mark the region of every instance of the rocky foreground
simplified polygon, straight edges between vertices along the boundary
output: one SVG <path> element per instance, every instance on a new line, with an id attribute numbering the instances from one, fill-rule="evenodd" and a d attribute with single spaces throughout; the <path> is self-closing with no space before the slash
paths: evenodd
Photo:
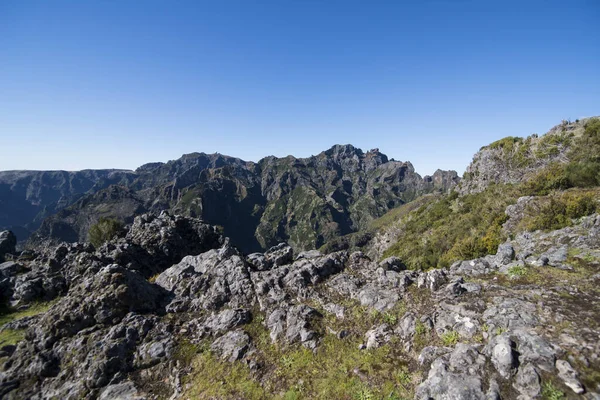
<path id="1" fill-rule="evenodd" d="M 496 255 L 454 263 L 449 270 L 408 271 L 396 257 L 376 263 L 360 252 L 321 254 L 316 250 L 296 254 L 284 243 L 262 253 L 243 255 L 212 227 L 196 219 L 166 214 L 138 216 L 125 236 L 95 249 L 90 245 L 78 243 L 23 252 L 0 265 L 2 295 L 18 309 L 50 301 L 48 310 L 6 323 L 0 333 L 23 332 L 22 340 L 1 347 L 0 398 L 13 399 L 298 398 L 374 398 L 469 399 L 600 398 L 600 261 L 600 215 L 585 217 L 574 226 L 547 233 L 522 233 L 500 246 Z M 341 359 L 330 371 L 319 371 L 322 356 Z M 211 373 L 209 366 L 218 366 L 222 372 L 210 387 L 203 386 Z M 319 386 L 324 374 L 342 377 L 329 385 Z M 249 380 L 245 387 L 234 386 L 241 378 Z M 343 392 L 341 379 L 352 384 Z M 8 241 L 4 253 L 12 251 Z"/>

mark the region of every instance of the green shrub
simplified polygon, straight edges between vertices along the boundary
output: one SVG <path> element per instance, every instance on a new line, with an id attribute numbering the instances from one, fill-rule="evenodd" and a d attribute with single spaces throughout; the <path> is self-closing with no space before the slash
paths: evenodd
<path id="1" fill-rule="evenodd" d="M 450 331 L 445 333 L 441 336 L 442 343 L 446 346 L 451 346 L 456 345 L 459 339 L 459 335 L 458 332 L 454 331 Z"/>
<path id="2" fill-rule="evenodd" d="M 589 215 L 593 214 L 597 210 L 598 206 L 598 202 L 595 193 L 591 193 L 566 193 L 563 198 L 565 202 L 566 206 L 566 213 L 567 217 L 572 218 L 578 218 Z"/>
<path id="3" fill-rule="evenodd" d="M 568 147 L 572 144 L 573 133 L 562 132 L 557 134 L 548 134 L 542 137 L 537 144 L 536 149 L 534 154 L 538 158 L 546 158 L 558 155 L 562 149 Z"/>
<path id="4" fill-rule="evenodd" d="M 542 396 L 544 400 L 560 400 L 564 398 L 564 393 L 557 388 L 551 383 L 553 382 L 547 382 L 543 385 L 542 392 Z"/>
<path id="5" fill-rule="evenodd" d="M 559 196 L 553 196 L 539 206 L 534 204 L 527 209 L 528 216 L 524 218 L 523 223 L 525 229 L 530 231 L 541 230 L 550 230 L 559 229 L 571 225 L 571 220 L 593 214 L 598 208 L 597 196 L 594 192 L 567 192 Z"/>
<path id="6" fill-rule="evenodd" d="M 519 277 L 524 276 L 527 274 L 527 270 L 525 267 L 521 266 L 513 266 L 508 269 L 508 275 L 511 277 Z"/>
<path id="7" fill-rule="evenodd" d="M 532 216 L 528 218 L 525 224 L 526 229 L 530 231 L 559 229 L 564 227 L 570 225 L 570 221 L 566 215 L 566 207 L 565 203 L 555 198 L 550 198 L 549 202 L 543 205 L 536 210 L 530 213 Z"/>
<path id="8" fill-rule="evenodd" d="M 481 238 L 473 236 L 468 236 L 461 239 L 456 242 L 444 257 L 447 261 L 458 259 L 463 260 L 467 260 L 476 258 L 481 257 L 487 254 L 487 248 L 483 242 Z"/>
<path id="9" fill-rule="evenodd" d="M 505 150 L 511 151 L 514 147 L 516 143 L 517 144 L 523 142 L 523 138 L 519 137 L 508 136 L 508 137 L 503 138 L 494 142 L 487 146 L 487 148 L 492 149 L 497 149 L 501 148 Z"/>
<path id="10" fill-rule="evenodd" d="M 595 161 L 576 161 L 568 163 L 564 168 L 564 178 L 568 187 L 592 187 L 600 185 L 600 163 Z"/>
<path id="11" fill-rule="evenodd" d="M 100 246 L 107 241 L 123 233 L 123 224 L 119 221 L 115 219 L 105 218 L 103 217 L 95 224 L 91 226 L 88 233 L 89 241 L 96 247 Z"/>
<path id="12" fill-rule="evenodd" d="M 555 190 L 560 190 L 569 188 L 571 186 L 566 175 L 566 167 L 564 164 L 556 163 L 552 163 L 531 178 L 523 184 L 523 194 L 528 195 L 546 195 Z"/>

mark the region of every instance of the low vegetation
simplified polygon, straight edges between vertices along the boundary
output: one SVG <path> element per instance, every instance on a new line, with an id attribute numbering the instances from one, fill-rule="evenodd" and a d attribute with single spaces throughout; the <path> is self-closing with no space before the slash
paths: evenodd
<path id="1" fill-rule="evenodd" d="M 115 219 L 107 218 L 101 218 L 98 222 L 90 227 L 88 234 L 90 243 L 92 243 L 95 247 L 99 247 L 107 241 L 119 235 L 123 232 L 123 224 L 119 221 Z"/>
<path id="2" fill-rule="evenodd" d="M 527 211 L 527 215 L 521 223 L 522 228 L 527 231 L 544 230 L 553 230 L 562 228 L 572 224 L 572 220 L 592 214 L 597 211 L 599 207 L 597 191 L 569 191 L 551 196 L 540 203 L 532 203 Z"/>
<path id="3" fill-rule="evenodd" d="M 565 398 L 565 397 L 564 393 L 560 390 L 551 382 L 545 382 L 542 388 L 542 396 L 544 400 L 560 400 Z"/>
<path id="4" fill-rule="evenodd" d="M 444 346 L 453 346 L 457 344 L 459 339 L 459 335 L 458 332 L 454 331 L 450 331 L 445 333 L 440 337 Z"/>
<path id="5" fill-rule="evenodd" d="M 346 329 L 350 335 L 342 340 L 332 333 L 325 334 L 316 352 L 299 345 L 279 345 L 271 342 L 268 330 L 263 325 L 263 316 L 259 313 L 244 329 L 251 337 L 257 350 L 251 359 L 264 366 L 259 379 L 246 364 L 238 362 L 232 364 L 221 360 L 207 349 L 187 344 L 183 354 L 194 354 L 191 364 L 195 373 L 187 378 L 191 388 L 185 395 L 190 398 L 299 399 L 408 399 L 414 396 L 414 388 L 421 380 L 419 372 L 412 372 L 402 356 L 400 346 L 394 342 L 369 350 L 362 350 L 358 347 L 362 342 L 365 331 L 375 323 L 394 322 L 405 310 L 401 304 L 385 313 L 370 312 L 357 305 L 348 305 L 348 318 L 338 320 L 329 314 L 324 314 L 325 320 L 320 330 L 325 332 L 327 326 L 339 330 Z"/>
<path id="6" fill-rule="evenodd" d="M 438 267 L 446 267 L 456 260 L 474 258 L 495 252 L 497 248 L 506 238 L 502 231 L 502 224 L 506 221 L 505 208 L 516 201 L 516 189 L 508 185 L 496 185 L 481 193 L 459 197 L 455 192 L 441 198 L 435 198 L 407 216 L 401 223 L 403 228 L 398 242 L 385 252 L 384 257 L 395 255 L 401 258 L 410 269 L 426 269 Z"/>
<path id="7" fill-rule="evenodd" d="M 5 307 L 0 310 L 0 347 L 7 345 L 14 345 L 23 339 L 24 335 L 24 330 L 6 329 L 2 329 L 7 323 L 24 318 L 38 315 L 46 312 L 56 301 L 50 301 L 52 302 L 36 303 L 23 310 L 16 310 L 9 307 Z"/>

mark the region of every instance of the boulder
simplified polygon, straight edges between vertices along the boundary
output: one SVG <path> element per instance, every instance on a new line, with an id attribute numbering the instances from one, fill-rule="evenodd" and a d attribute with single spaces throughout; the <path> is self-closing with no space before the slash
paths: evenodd
<path id="1" fill-rule="evenodd" d="M 16 251 L 16 246 L 17 240 L 15 235 L 10 231 L 2 231 L 0 234 L 0 262 L 4 262 L 6 254 L 14 254 Z"/>
<path id="2" fill-rule="evenodd" d="M 564 360 L 556 360 L 556 367 L 558 371 L 558 376 L 565 384 L 567 386 L 577 394 L 581 394 L 585 392 L 584 388 L 578 378 L 578 374 L 573 368 L 568 361 Z"/>
<path id="3" fill-rule="evenodd" d="M 230 362 L 233 362 L 242 359 L 248 350 L 250 345 L 250 337 L 244 331 L 230 331 L 225 334 L 213 342 L 210 349 L 215 352 L 219 357 Z"/>

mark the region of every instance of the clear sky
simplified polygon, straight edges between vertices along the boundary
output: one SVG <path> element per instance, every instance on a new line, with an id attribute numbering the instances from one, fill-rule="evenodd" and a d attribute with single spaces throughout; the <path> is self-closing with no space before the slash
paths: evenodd
<path id="1" fill-rule="evenodd" d="M 303 157 L 318 153 L 337 143 L 350 143 L 365 150 L 376 147 L 395 160 L 411 160 L 419 173 L 430 174 L 437 168 L 454 169 L 461 173 L 481 146 L 508 135 L 524 136 L 544 132 L 562 120 L 600 114 L 600 0 L 491 1 L 263 0 L 166 1 L 141 0 L 69 1 L 0 0 L 0 169 L 35 169 L 134 168 L 146 162 L 172 160 L 192 151 L 217 152 L 255 161 L 267 155 Z"/>

